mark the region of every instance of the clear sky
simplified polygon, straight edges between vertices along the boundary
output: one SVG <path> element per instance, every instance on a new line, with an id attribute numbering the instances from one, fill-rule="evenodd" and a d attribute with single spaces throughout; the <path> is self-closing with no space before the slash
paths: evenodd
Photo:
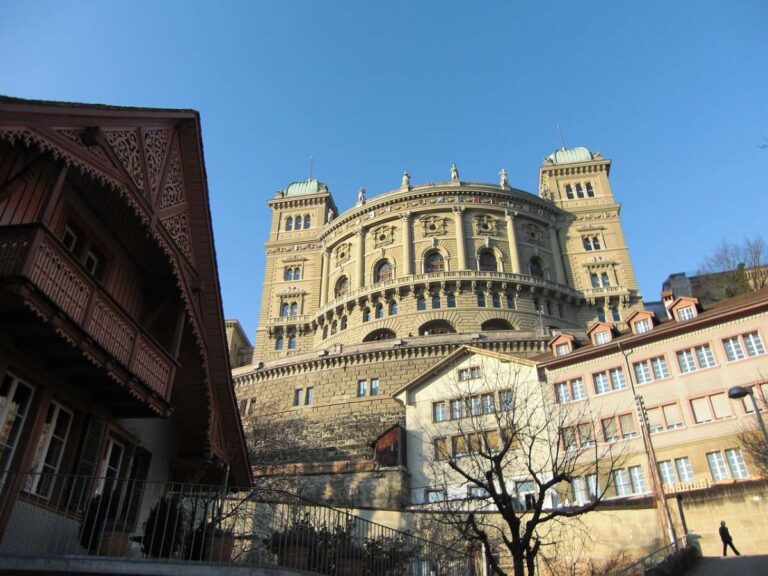
<path id="1" fill-rule="evenodd" d="M 448 180 L 450 163 L 456 162 L 464 180 L 496 182 L 499 168 L 506 168 L 512 186 L 536 193 L 540 161 L 560 145 L 555 126 L 561 123 L 567 146 L 583 145 L 613 160 L 611 177 L 640 287 L 647 301 L 658 299 L 661 283 L 671 271 L 695 271 L 703 258 L 724 238 L 735 240 L 765 232 L 768 186 L 768 138 L 768 1 L 535 2 L 531 1 L 289 1 L 70 1 L 0 0 L 0 93 L 17 97 L 136 106 L 195 108 L 201 113 L 220 276 L 226 317 L 238 317 L 252 338 L 257 325 L 268 215 L 265 201 L 290 182 L 307 178 L 309 155 L 314 155 L 314 176 L 327 183 L 341 210 L 353 205 L 358 187 L 365 186 L 370 197 L 398 186 L 403 169 L 409 170 L 413 183 Z"/>

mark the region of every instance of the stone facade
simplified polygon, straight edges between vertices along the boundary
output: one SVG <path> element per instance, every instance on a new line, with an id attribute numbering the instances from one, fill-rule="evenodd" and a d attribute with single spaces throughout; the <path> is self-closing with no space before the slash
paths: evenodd
<path id="1" fill-rule="evenodd" d="M 266 410 L 294 423 L 300 449 L 290 448 L 297 461 L 308 458 L 314 461 L 371 458 L 370 441 L 392 424 L 404 421 L 404 409 L 389 395 L 464 343 L 527 357 L 542 352 L 551 329 L 577 330 L 596 317 L 620 322 L 642 306 L 609 179 L 610 161 L 582 148 L 558 150 L 547 158 L 540 170 L 540 193 L 536 195 L 509 187 L 504 178 L 500 185 L 459 181 L 412 185 L 404 180 L 402 187 L 366 200 L 363 193 L 354 207 L 340 214 L 328 187 L 315 180 L 291 184 L 267 203 L 272 213 L 259 321 L 251 364 L 233 371 L 242 410 L 253 413 Z"/>

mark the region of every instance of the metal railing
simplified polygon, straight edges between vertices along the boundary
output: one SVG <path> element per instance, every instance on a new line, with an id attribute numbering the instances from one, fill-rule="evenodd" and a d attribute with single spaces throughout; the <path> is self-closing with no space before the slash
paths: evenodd
<path id="1" fill-rule="evenodd" d="M 227 491 L 224 487 L 166 482 L 153 482 L 65 475 L 7 473 L 0 480 L 4 492 L 0 517 L 7 517 L 7 524 L 0 540 L 0 556 L 53 557 L 120 557 L 137 561 L 167 559 L 183 562 L 207 562 L 265 567 L 289 567 L 322 574 L 348 575 L 461 576 L 480 573 L 479 558 L 355 516 L 346 512 L 318 504 L 278 491 Z"/>
<path id="2" fill-rule="evenodd" d="M 613 576 L 642 576 L 648 570 L 660 564 L 669 557 L 677 553 L 685 548 L 690 544 L 686 535 L 684 535 L 675 542 L 653 551 L 651 554 L 643 557 L 631 564 L 622 568 L 617 572 L 613 573 Z"/>

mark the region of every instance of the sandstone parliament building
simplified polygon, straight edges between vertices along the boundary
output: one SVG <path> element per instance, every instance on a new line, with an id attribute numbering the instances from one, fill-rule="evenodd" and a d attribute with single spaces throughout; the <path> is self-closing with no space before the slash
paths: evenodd
<path id="1" fill-rule="evenodd" d="M 404 424 L 405 410 L 390 395 L 463 344 L 526 357 L 544 353 L 553 330 L 583 331 L 589 321 L 600 320 L 621 325 L 642 303 L 621 225 L 620 210 L 609 181 L 611 161 L 583 147 L 560 149 L 546 157 L 539 171 L 539 191 L 537 195 L 511 187 L 503 170 L 496 184 L 463 181 L 454 165 L 446 182 L 418 184 L 404 173 L 401 187 L 367 199 L 361 189 L 356 205 L 340 214 L 329 187 L 315 179 L 292 183 L 268 202 L 271 215 L 260 317 L 253 349 L 236 320 L 226 323 L 241 414 L 275 431 L 272 472 L 298 474 L 309 480 L 304 493 L 325 499 L 398 506 L 408 495 L 398 425 Z"/>

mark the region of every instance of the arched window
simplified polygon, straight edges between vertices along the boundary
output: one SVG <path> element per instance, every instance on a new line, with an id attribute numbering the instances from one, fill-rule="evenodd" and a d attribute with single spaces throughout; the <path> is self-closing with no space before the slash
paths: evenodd
<path id="1" fill-rule="evenodd" d="M 601 278 L 602 286 L 605 287 L 609 287 L 610 285 L 610 281 L 607 272 L 602 272 L 601 274 Z"/>
<path id="2" fill-rule="evenodd" d="M 582 186 L 579 182 L 575 185 L 576 191 L 576 196 L 579 198 L 584 198 L 584 194 Z"/>
<path id="3" fill-rule="evenodd" d="M 455 294 L 451 293 L 450 292 L 447 296 L 447 307 L 450 308 L 455 308 L 456 306 L 456 298 Z"/>
<path id="4" fill-rule="evenodd" d="M 388 313 L 390 316 L 395 315 L 398 313 L 398 306 L 396 301 L 392 300 L 389 304 L 389 308 Z"/>
<path id="5" fill-rule="evenodd" d="M 286 302 L 287 303 L 282 303 L 280 316 L 282 317 L 286 317 L 290 316 L 290 304 Z"/>
<path id="6" fill-rule="evenodd" d="M 583 248 L 588 251 L 592 251 L 592 243 L 590 238 L 586 236 L 582 238 L 583 242 Z"/>
<path id="7" fill-rule="evenodd" d="M 391 264 L 386 260 L 384 260 L 375 267 L 374 276 L 375 282 L 381 282 L 386 281 L 392 279 L 393 275 L 393 269 Z"/>
<path id="8" fill-rule="evenodd" d="M 288 350 L 292 350 L 296 348 L 296 335 L 294 331 L 289 331 L 288 334 Z"/>
<path id="9" fill-rule="evenodd" d="M 568 199 L 572 199 L 574 198 L 573 189 L 571 185 L 566 183 L 565 187 L 566 195 Z"/>
<path id="10" fill-rule="evenodd" d="M 302 217 L 300 216 L 296 216 L 295 221 L 295 230 L 301 230 L 302 226 Z"/>
<path id="11" fill-rule="evenodd" d="M 433 294 L 431 298 L 431 308 L 434 309 L 440 309 L 441 305 L 440 297 L 439 294 Z"/>
<path id="12" fill-rule="evenodd" d="M 506 302 L 507 308 L 511 309 L 515 309 L 516 307 L 514 297 L 510 294 L 508 293 L 504 296 L 506 296 Z"/>
<path id="13" fill-rule="evenodd" d="M 323 339 L 326 339 L 328 336 L 328 325 L 325 325 L 323 329 Z"/>
<path id="14" fill-rule="evenodd" d="M 303 227 L 305 229 L 309 229 L 311 224 L 311 216 L 307 214 L 307 215 L 304 216 L 304 220 Z"/>
<path id="15" fill-rule="evenodd" d="M 289 281 L 293 279 L 293 272 L 292 268 L 288 267 L 286 267 L 284 271 L 284 279 L 285 281 Z"/>
<path id="16" fill-rule="evenodd" d="M 362 317 L 362 321 L 367 323 L 370 319 L 370 309 L 371 308 L 367 307 L 363 309 Z"/>
<path id="17" fill-rule="evenodd" d="M 293 269 L 293 280 L 300 280 L 301 278 L 301 268 L 297 267 Z"/>
<path id="18" fill-rule="evenodd" d="M 330 330 L 331 335 L 333 335 L 337 333 L 338 329 L 338 322 L 335 320 L 334 320 L 331 325 L 331 332 Z"/>
<path id="19" fill-rule="evenodd" d="M 595 250 L 600 250 L 601 246 L 600 241 L 598 236 L 594 236 L 593 238 L 592 236 L 592 249 Z"/>
<path id="20" fill-rule="evenodd" d="M 534 298 L 534 308 L 536 312 L 542 312 L 542 309 L 541 304 L 538 298 Z"/>
<path id="21" fill-rule="evenodd" d="M 426 323 L 418 328 L 418 333 L 421 335 L 446 334 L 457 332 L 456 331 L 452 324 L 444 320 L 435 320 Z"/>
<path id="22" fill-rule="evenodd" d="M 544 273 L 542 263 L 540 258 L 535 256 L 530 259 L 529 264 L 529 272 L 531 276 L 542 278 L 544 277 Z"/>
<path id="23" fill-rule="evenodd" d="M 379 319 L 383 318 L 384 314 L 384 309 L 383 304 L 379 303 L 375 305 L 375 319 Z"/>
<path id="24" fill-rule="evenodd" d="M 286 218 L 285 225 L 285 231 L 289 231 L 293 230 L 293 219 L 290 215 Z"/>
<path id="25" fill-rule="evenodd" d="M 492 252 L 488 250 L 484 250 L 479 254 L 478 263 L 478 267 L 480 271 L 489 271 L 496 272 L 498 269 L 497 262 L 495 256 Z"/>
<path id="26" fill-rule="evenodd" d="M 290 304 L 290 316 L 296 316 L 298 311 L 297 304 L 296 302 Z"/>
<path id="27" fill-rule="evenodd" d="M 502 319 L 492 319 L 485 322 L 481 325 L 481 330 L 484 331 L 510 330 L 514 329 L 512 325 L 507 321 Z"/>
<path id="28" fill-rule="evenodd" d="M 599 288 L 600 286 L 600 281 L 597 273 L 590 273 L 590 277 L 591 285 L 592 288 Z"/>
<path id="29" fill-rule="evenodd" d="M 420 295 L 417 299 L 417 310 L 420 311 L 426 310 L 426 301 L 423 295 Z"/>
<path id="30" fill-rule="evenodd" d="M 551 301 L 546 301 L 546 313 L 551 316 L 552 314 L 552 305 Z"/>
<path id="31" fill-rule="evenodd" d="M 485 307 L 486 305 L 486 301 L 484 292 L 480 291 L 477 294 L 477 303 L 478 307 Z"/>
<path id="32" fill-rule="evenodd" d="M 493 292 L 495 293 L 492 293 L 492 306 L 495 308 L 500 308 L 501 306 L 501 302 L 498 293 Z"/>
<path id="33" fill-rule="evenodd" d="M 598 307 L 596 310 L 597 317 L 599 321 L 604 322 L 606 318 L 604 309 L 602 307 Z"/>
<path id="34" fill-rule="evenodd" d="M 443 256 L 438 252 L 434 251 L 429 253 L 425 256 L 424 265 L 424 273 L 438 272 L 442 272 L 445 268 Z"/>
<path id="35" fill-rule="evenodd" d="M 335 287 L 334 293 L 336 298 L 343 297 L 348 293 L 349 285 L 349 279 L 345 276 L 343 276 L 337 280 Z"/>
<path id="36" fill-rule="evenodd" d="M 392 330 L 388 329 L 379 329 L 375 330 L 363 338 L 363 342 L 368 342 L 372 341 L 385 340 L 395 338 L 396 334 Z"/>
<path id="37" fill-rule="evenodd" d="M 276 332 L 275 343 L 275 350 L 279 351 L 283 350 L 284 340 L 282 331 L 278 331 Z"/>
<path id="38" fill-rule="evenodd" d="M 347 316 L 345 315 L 346 316 L 342 316 L 340 323 L 340 328 L 341 330 L 345 330 L 347 327 Z"/>
<path id="39" fill-rule="evenodd" d="M 557 309 L 558 318 L 563 316 L 563 305 L 560 303 L 559 302 Z"/>
<path id="40" fill-rule="evenodd" d="M 585 187 L 586 185 L 586 189 L 587 197 L 591 197 L 590 198 L 595 196 L 594 190 L 592 185 L 591 182 L 586 182 Z"/>
<path id="41" fill-rule="evenodd" d="M 610 309 L 613 322 L 617 322 L 621 320 L 621 319 L 619 311 L 616 306 L 611 306 Z"/>

